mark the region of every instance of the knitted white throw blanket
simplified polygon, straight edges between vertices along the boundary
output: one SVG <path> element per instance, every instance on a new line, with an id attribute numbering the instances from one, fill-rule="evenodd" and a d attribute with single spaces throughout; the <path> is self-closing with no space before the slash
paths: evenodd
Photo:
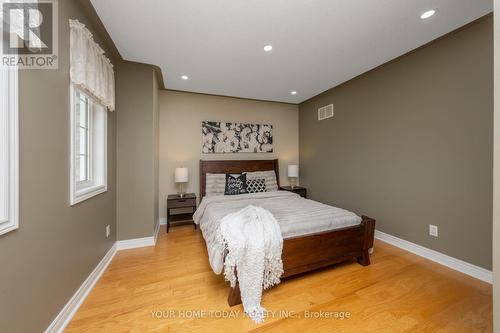
<path id="1" fill-rule="evenodd" d="M 263 208 L 252 206 L 247 206 L 239 211 L 225 216 L 221 221 L 219 238 L 228 250 L 224 263 L 224 271 L 225 279 L 230 282 L 231 287 L 235 287 L 237 280 L 239 284 L 242 302 L 246 314 L 257 323 L 262 322 L 266 311 L 260 304 L 263 290 L 280 283 L 280 278 L 283 273 L 283 266 L 281 257 L 283 241 L 279 225 L 272 214 Z"/>

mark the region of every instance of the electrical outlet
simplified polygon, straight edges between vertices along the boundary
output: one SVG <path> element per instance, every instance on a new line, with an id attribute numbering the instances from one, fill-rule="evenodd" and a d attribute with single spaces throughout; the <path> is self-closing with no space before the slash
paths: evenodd
<path id="1" fill-rule="evenodd" d="M 106 238 L 109 238 L 111 229 L 110 230 L 110 225 L 107 225 L 106 228 Z"/>
<path id="2" fill-rule="evenodd" d="M 434 225 L 429 225 L 429 235 L 436 237 L 438 237 L 438 227 Z"/>

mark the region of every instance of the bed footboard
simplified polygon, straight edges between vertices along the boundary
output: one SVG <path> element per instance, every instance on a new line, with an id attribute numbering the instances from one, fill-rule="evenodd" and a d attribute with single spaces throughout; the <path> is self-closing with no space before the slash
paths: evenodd
<path id="1" fill-rule="evenodd" d="M 299 274 L 328 266 L 355 258 L 360 265 L 365 266 L 370 265 L 369 249 L 373 247 L 375 226 L 375 220 L 366 216 L 362 216 L 362 221 L 358 226 L 350 227 L 309 235 L 285 239 L 283 243 L 283 249 L 282 256 L 284 271 L 282 278 L 286 278 Z M 230 307 L 241 303 L 239 285 L 237 284 L 235 288 L 231 288 L 228 299 Z"/>

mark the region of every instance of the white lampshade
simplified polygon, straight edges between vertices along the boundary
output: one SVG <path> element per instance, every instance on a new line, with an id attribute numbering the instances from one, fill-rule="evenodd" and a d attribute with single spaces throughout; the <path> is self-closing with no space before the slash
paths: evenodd
<path id="1" fill-rule="evenodd" d="M 298 165 L 288 165 L 288 177 L 295 178 L 299 176 L 299 170 Z"/>
<path id="2" fill-rule="evenodd" d="M 188 168 L 175 168 L 175 182 L 177 183 L 188 182 Z"/>

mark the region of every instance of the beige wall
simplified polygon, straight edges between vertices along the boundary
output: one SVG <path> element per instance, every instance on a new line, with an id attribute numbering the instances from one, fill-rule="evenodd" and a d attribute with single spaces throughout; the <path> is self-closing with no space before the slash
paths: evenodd
<path id="1" fill-rule="evenodd" d="M 160 216 L 165 218 L 165 200 L 167 195 L 177 192 L 173 177 L 175 168 L 185 166 L 189 168 L 189 175 L 188 192 L 199 193 L 199 159 L 266 159 L 279 158 L 280 166 L 280 180 L 282 184 L 288 184 L 286 173 L 287 164 L 298 163 L 298 106 L 289 104 L 268 102 L 181 92 L 167 91 L 160 91 Z M 201 123 L 205 120 L 258 123 L 264 124 L 268 123 L 273 125 L 274 145 L 274 153 L 201 154 L 202 141 Z"/>
<path id="2" fill-rule="evenodd" d="M 105 44 L 81 6 L 81 1 L 66 0 L 59 3 L 59 70 L 23 70 L 19 71 L 20 129 L 20 222 L 19 229 L 0 236 L 0 332 L 43 332 L 100 261 L 116 240 L 115 209 L 116 188 L 115 179 L 115 128 L 117 112 L 108 114 L 108 191 L 74 206 L 69 206 L 70 125 L 69 33 L 68 18 L 78 19 L 92 31 L 96 40 L 105 48 Z M 110 224 L 112 232 L 110 239 L 105 237 L 105 226 Z"/>
<path id="3" fill-rule="evenodd" d="M 493 36 L 492 17 L 488 16 L 475 23 L 424 47 L 326 92 L 300 105 L 300 159 L 302 184 L 306 186 L 312 198 L 376 218 L 379 230 L 488 269 L 492 268 L 492 216 L 493 86 Z M 335 118 L 317 122 L 317 108 L 331 103 L 335 104 Z M 428 236 L 429 223 L 439 226 L 439 239 Z"/>
<path id="4" fill-rule="evenodd" d="M 158 222 L 156 217 L 158 211 L 155 192 L 158 177 L 156 175 L 157 156 L 156 151 L 157 133 L 156 129 L 158 118 L 155 97 L 157 86 L 154 70 L 152 66 L 129 62 L 119 62 L 117 66 L 116 88 L 117 100 L 117 107 L 120 111 L 117 115 L 117 229 L 117 239 L 122 240 L 139 238 L 152 236 L 155 226 Z"/>
<path id="5" fill-rule="evenodd" d="M 494 106 L 494 184 L 493 215 L 494 219 L 493 224 L 493 251 L 494 299 L 494 333 L 500 333 L 500 23 L 497 11 L 500 7 L 500 0 L 495 0 L 494 5 L 495 10 L 494 25 L 494 98 L 495 99 Z"/>

